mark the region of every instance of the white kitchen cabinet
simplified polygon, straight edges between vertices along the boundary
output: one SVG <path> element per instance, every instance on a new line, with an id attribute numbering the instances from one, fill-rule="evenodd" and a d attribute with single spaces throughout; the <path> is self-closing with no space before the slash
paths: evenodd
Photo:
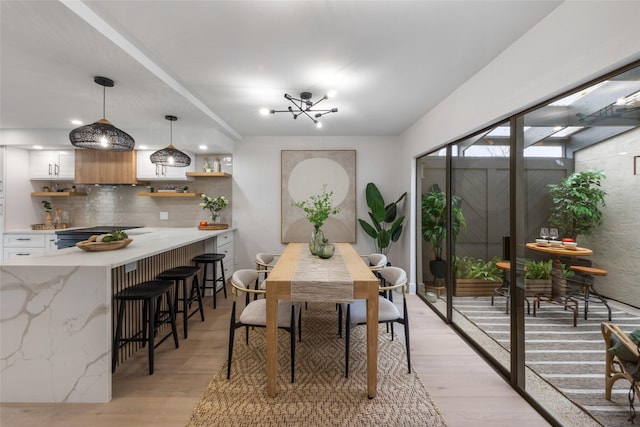
<path id="1" fill-rule="evenodd" d="M 233 261 L 234 257 L 234 252 L 233 231 L 228 231 L 228 232 L 221 234 L 216 237 L 216 253 L 224 254 L 223 264 L 224 274 L 227 281 L 231 279 L 234 271 L 234 265 Z"/>
<path id="2" fill-rule="evenodd" d="M 66 150 L 62 151 L 56 150 L 46 150 L 42 151 L 30 151 L 30 179 L 61 180 L 73 180 L 75 175 L 75 150 Z"/>
<path id="3" fill-rule="evenodd" d="M 136 177 L 140 180 L 152 180 L 175 181 L 189 181 L 194 179 L 185 175 L 186 173 L 195 171 L 195 154 L 184 151 L 192 160 L 191 164 L 186 167 L 171 167 L 153 164 L 149 156 L 155 152 L 153 151 L 137 151 L 137 170 Z"/>
<path id="4" fill-rule="evenodd" d="M 4 259 L 16 258 L 18 257 L 29 256 L 36 253 L 40 253 L 57 250 L 56 243 L 57 237 L 55 233 L 47 234 L 31 234 L 9 233 L 5 233 L 3 241 L 3 251 Z"/>

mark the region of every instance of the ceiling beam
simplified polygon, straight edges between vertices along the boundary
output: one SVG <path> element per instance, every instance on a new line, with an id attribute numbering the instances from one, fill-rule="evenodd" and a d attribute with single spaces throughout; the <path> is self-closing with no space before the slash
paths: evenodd
<path id="1" fill-rule="evenodd" d="M 85 4 L 81 1 L 73 0 L 59 0 L 62 4 L 75 13 L 81 18 L 138 62 L 166 84 L 214 121 L 218 129 L 236 140 L 242 140 L 241 135 L 211 110 L 198 98 L 188 90 L 167 72 L 152 60 L 143 52 L 134 45 Z"/>

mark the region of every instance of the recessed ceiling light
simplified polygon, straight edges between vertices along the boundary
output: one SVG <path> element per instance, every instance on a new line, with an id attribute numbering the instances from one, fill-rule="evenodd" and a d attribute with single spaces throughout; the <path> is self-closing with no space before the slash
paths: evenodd
<path id="1" fill-rule="evenodd" d="M 208 147 L 205 145 L 201 145 L 200 144 L 199 149 L 204 150 L 206 150 Z"/>
<path id="2" fill-rule="evenodd" d="M 72 121 L 71 119 L 71 124 L 76 125 L 82 125 L 83 123 L 82 121 L 77 119 L 73 119 Z"/>
<path id="3" fill-rule="evenodd" d="M 43 147 L 39 145 L 35 145 L 34 144 L 33 149 L 39 149 L 37 150 L 42 149 L 43 149 Z"/>
<path id="4" fill-rule="evenodd" d="M 260 114 L 263 115 L 268 115 L 270 112 L 270 110 L 266 108 L 262 108 L 261 110 L 260 108 Z"/>
<path id="5" fill-rule="evenodd" d="M 143 150 L 147 149 L 149 147 L 145 145 L 140 145 L 139 148 Z"/>
<path id="6" fill-rule="evenodd" d="M 337 94 L 336 90 L 331 90 L 327 93 L 327 97 L 330 98 L 334 98 Z"/>

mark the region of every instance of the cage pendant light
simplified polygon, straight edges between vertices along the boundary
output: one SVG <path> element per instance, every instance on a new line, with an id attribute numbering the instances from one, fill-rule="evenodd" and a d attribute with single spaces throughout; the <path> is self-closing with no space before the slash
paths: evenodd
<path id="1" fill-rule="evenodd" d="M 185 167 L 190 165 L 191 159 L 188 155 L 175 148 L 172 144 L 172 125 L 173 121 L 177 121 L 177 116 L 166 115 L 165 119 L 170 121 L 170 144 L 165 148 L 154 152 L 150 157 L 152 163 L 158 165 L 176 167 Z"/>
<path id="2" fill-rule="evenodd" d="M 103 87 L 103 118 L 91 124 L 79 127 L 71 131 L 69 135 L 70 142 L 75 146 L 81 148 L 111 151 L 129 151 L 133 150 L 135 143 L 134 139 L 128 134 L 112 125 L 105 117 L 105 107 L 106 87 L 114 87 L 114 81 L 105 77 L 96 76 L 93 81 Z"/>

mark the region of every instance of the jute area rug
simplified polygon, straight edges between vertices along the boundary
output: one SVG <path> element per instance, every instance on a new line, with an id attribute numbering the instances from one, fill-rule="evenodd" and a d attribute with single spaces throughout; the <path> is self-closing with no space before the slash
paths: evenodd
<path id="1" fill-rule="evenodd" d="M 295 383 L 290 383 L 289 336 L 286 331 L 278 331 L 278 394 L 274 399 L 266 396 L 266 348 L 264 328 L 256 328 L 249 331 L 249 346 L 245 345 L 245 329 L 239 329 L 236 335 L 230 380 L 226 379 L 226 363 L 210 383 L 202 399 L 194 408 L 189 426 L 407 426 L 445 426 L 444 419 L 415 372 L 408 374 L 403 340 L 397 338 L 392 342 L 383 325 L 379 326 L 378 375 L 377 397 L 369 400 L 366 391 L 366 365 L 365 326 L 356 327 L 352 332 L 350 367 L 350 378 L 344 378 L 344 339 L 337 336 L 337 312 L 333 303 L 310 303 L 302 313 L 302 341 L 296 343 L 296 362 Z"/>

